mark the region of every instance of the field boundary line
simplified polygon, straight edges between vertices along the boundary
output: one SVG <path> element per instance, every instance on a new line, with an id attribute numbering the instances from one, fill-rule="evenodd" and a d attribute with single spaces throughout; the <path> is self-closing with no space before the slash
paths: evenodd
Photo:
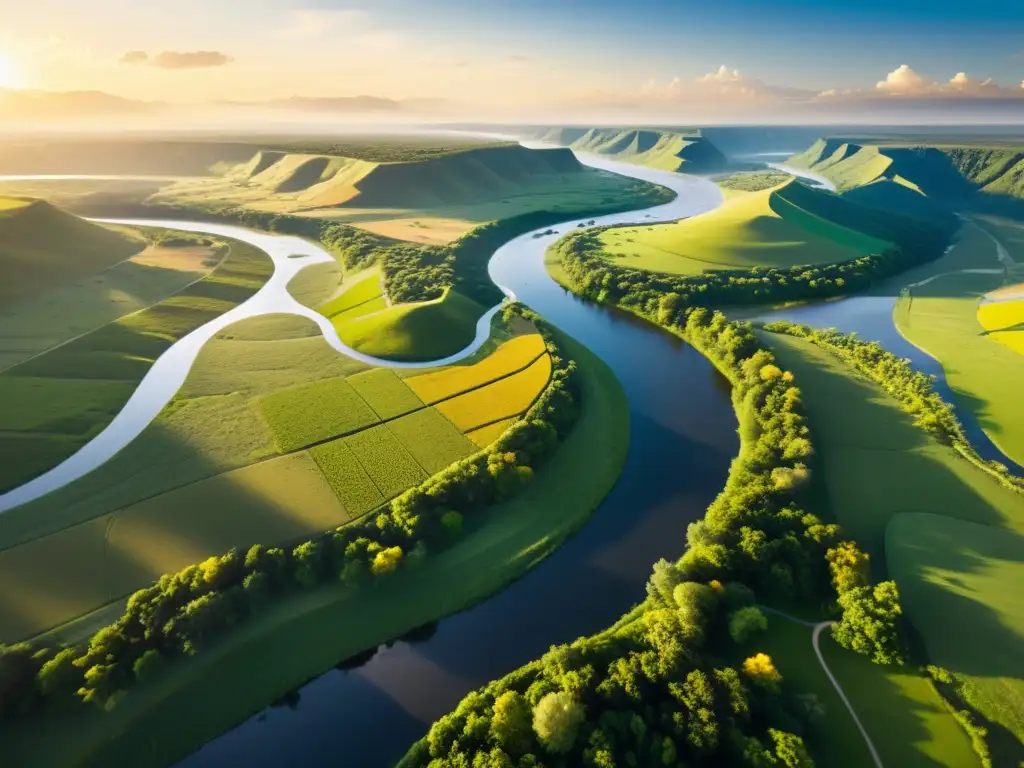
<path id="1" fill-rule="evenodd" d="M 426 406 L 434 406 L 454 399 L 461 396 L 489 386 L 502 380 L 523 372 L 529 368 L 548 352 L 547 347 L 528 362 L 520 367 L 509 371 L 502 374 L 497 377 L 458 392 L 430 402 L 424 401 Z M 451 366 L 448 368 L 454 368 L 457 366 Z M 419 374 L 422 375 L 432 375 L 430 374 Z M 408 377 L 411 379 L 418 377 Z"/>
<path id="2" fill-rule="evenodd" d="M 122 320 L 154 308 L 215 274 L 222 266 L 232 252 L 232 246 L 228 242 L 228 248 L 220 260 L 210 271 L 155 302 L 146 306 L 125 314 L 66 340 L 4 368 L 0 369 L 0 375 L 15 368 L 52 352 Z M 131 261 L 134 256 L 91 275 L 94 276 L 113 269 L 118 266 Z"/>

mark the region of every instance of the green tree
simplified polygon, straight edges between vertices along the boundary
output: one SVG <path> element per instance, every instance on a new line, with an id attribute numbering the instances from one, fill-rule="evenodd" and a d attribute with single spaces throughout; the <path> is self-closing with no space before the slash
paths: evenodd
<path id="1" fill-rule="evenodd" d="M 571 694 L 564 692 L 554 692 L 546 695 L 538 703 L 533 712 L 533 728 L 539 739 L 547 750 L 556 754 L 565 754 L 571 750 L 575 742 L 577 734 L 586 717 L 584 708 Z"/>
<path id="2" fill-rule="evenodd" d="M 755 606 L 747 606 L 732 613 L 729 618 L 729 633 L 735 643 L 743 644 L 752 636 L 767 629 L 768 621 L 761 609 Z"/>
<path id="3" fill-rule="evenodd" d="M 532 740 L 531 707 L 521 694 L 513 690 L 509 690 L 500 695 L 494 702 L 491 724 L 491 733 L 499 745 L 513 755 L 520 755 L 528 751 Z"/>
<path id="4" fill-rule="evenodd" d="M 840 596 L 839 603 L 843 611 L 841 620 L 833 627 L 833 635 L 839 645 L 871 658 L 877 664 L 903 664 L 898 626 L 901 609 L 898 592 L 895 582 L 887 581 L 872 587 L 864 586 L 851 589 Z"/>
<path id="5" fill-rule="evenodd" d="M 81 685 L 83 678 L 82 670 L 73 663 L 79 655 L 74 648 L 65 648 L 60 651 L 51 659 L 42 665 L 37 676 L 37 685 L 40 692 L 43 696 L 50 698 L 63 693 L 74 693 Z"/>
<path id="6" fill-rule="evenodd" d="M 769 729 L 768 733 L 774 745 L 775 755 L 782 765 L 788 768 L 814 768 L 814 764 L 802 739 L 797 735 L 787 732 L 774 729 Z"/>

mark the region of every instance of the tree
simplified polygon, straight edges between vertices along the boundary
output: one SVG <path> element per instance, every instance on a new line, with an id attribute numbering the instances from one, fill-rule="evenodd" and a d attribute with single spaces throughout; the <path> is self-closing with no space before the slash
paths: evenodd
<path id="1" fill-rule="evenodd" d="M 729 618 L 729 633 L 735 643 L 740 644 L 745 642 L 752 636 L 767 629 L 768 621 L 764 613 L 757 606 L 747 606 L 732 613 Z"/>
<path id="2" fill-rule="evenodd" d="M 653 572 L 646 586 L 648 595 L 658 600 L 666 606 L 673 606 L 673 590 L 682 580 L 682 576 L 677 568 L 662 557 L 653 565 Z"/>
<path id="3" fill-rule="evenodd" d="M 149 649 L 138 658 L 133 665 L 133 672 L 136 679 L 140 681 L 151 679 L 156 672 L 162 665 L 163 660 L 158 650 L 154 649 Z"/>
<path id="4" fill-rule="evenodd" d="M 584 708 L 571 694 L 564 692 L 554 692 L 546 695 L 538 703 L 533 712 L 533 728 L 539 739 L 548 751 L 558 754 L 568 753 L 574 745 L 578 731 L 586 717 Z"/>
<path id="5" fill-rule="evenodd" d="M 81 685 L 83 678 L 82 670 L 73 664 L 78 655 L 74 648 L 66 648 L 60 651 L 40 668 L 37 677 L 37 686 L 42 695 L 49 698 L 64 692 L 74 693 Z"/>
<path id="6" fill-rule="evenodd" d="M 398 546 L 394 546 L 389 548 L 383 549 L 377 552 L 372 563 L 371 568 L 372 573 L 376 576 L 382 576 L 394 572 L 402 562 L 403 554 L 402 548 Z"/>
<path id="7" fill-rule="evenodd" d="M 778 684 L 782 679 L 781 675 L 777 670 L 770 656 L 764 653 L 758 653 L 744 661 L 743 668 L 744 673 L 756 684 L 768 690 L 777 690 Z"/>
<path id="8" fill-rule="evenodd" d="M 814 763 L 802 739 L 797 735 L 787 732 L 774 729 L 769 729 L 768 733 L 774 745 L 775 755 L 782 765 L 788 768 L 814 768 Z"/>
<path id="9" fill-rule="evenodd" d="M 531 715 L 530 705 L 521 694 L 512 689 L 502 694 L 495 700 L 491 725 L 491 733 L 499 745 L 513 755 L 519 755 L 528 751 L 532 738 Z"/>
<path id="10" fill-rule="evenodd" d="M 864 586 L 851 589 L 840 596 L 839 603 L 843 611 L 842 618 L 833 628 L 833 635 L 839 645 L 871 658 L 873 662 L 881 664 L 903 664 L 898 626 L 899 618 L 902 612 L 896 582 L 886 581 L 872 587 Z"/>
<path id="11" fill-rule="evenodd" d="M 834 585 L 838 594 L 842 595 L 852 589 L 868 586 L 870 582 L 870 572 L 869 555 L 861 551 L 853 541 L 842 541 L 835 547 L 827 550 L 826 556 Z"/>

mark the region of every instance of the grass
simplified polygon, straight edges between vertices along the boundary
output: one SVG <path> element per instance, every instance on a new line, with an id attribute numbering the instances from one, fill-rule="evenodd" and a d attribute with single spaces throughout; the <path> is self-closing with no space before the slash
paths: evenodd
<path id="1" fill-rule="evenodd" d="M 905 669 L 879 666 L 836 646 L 826 630 L 820 641 L 826 661 L 846 693 L 879 752 L 884 765 L 931 768 L 937 765 L 966 767 L 979 765 L 969 741 L 943 706 L 937 694 L 918 673 Z M 812 650 L 812 628 L 769 613 L 769 630 L 752 637 L 743 647 L 743 658 L 762 651 L 770 656 L 790 690 L 800 694 L 813 694 L 824 708 L 825 717 L 811 727 L 807 740 L 818 765 L 842 768 L 859 768 L 873 764 L 864 739 Z"/>
<path id="2" fill-rule="evenodd" d="M 211 248 L 197 246 L 178 248 L 151 246 L 134 256 L 99 272 L 60 284 L 27 299 L 10 303 L 0 311 L 0 371 L 45 352 L 74 338 L 95 330 L 128 314 L 142 310 L 170 297 L 204 276 L 219 262 L 219 255 Z"/>
<path id="3" fill-rule="evenodd" d="M 402 445 L 386 425 L 378 425 L 344 438 L 344 441 L 380 492 L 384 499 L 388 500 L 425 479 L 427 475 L 411 455 Z"/>
<path id="4" fill-rule="evenodd" d="M 695 173 L 719 170 L 726 165 L 726 158 L 710 143 L 697 134 L 658 130 L 610 129 L 593 128 L 571 141 L 570 145 L 574 150 L 608 156 L 619 161 L 633 163 L 662 170 Z"/>
<path id="5" fill-rule="evenodd" d="M 341 266 L 335 261 L 310 264 L 300 271 L 288 283 L 287 290 L 298 302 L 309 308 L 316 308 L 332 298 L 341 285 L 343 276 Z"/>
<path id="6" fill-rule="evenodd" d="M 892 666 L 886 667 L 874 664 L 866 658 L 839 647 L 826 631 L 821 637 L 820 644 L 824 659 L 846 694 L 879 752 L 883 765 L 911 768 L 968 768 L 980 765 L 969 738 L 948 710 L 928 680 L 915 670 Z M 871 765 L 866 761 L 856 765 Z"/>
<path id="7" fill-rule="evenodd" d="M 399 361 L 423 361 L 443 358 L 462 350 L 475 339 L 475 324 L 486 310 L 475 302 L 449 288 L 441 298 L 431 301 L 401 304 L 343 323 L 338 329 L 339 335 L 344 343 L 362 353 L 384 359 Z"/>
<path id="8" fill-rule="evenodd" d="M 463 392 L 483 385 L 526 368 L 545 352 L 544 341 L 538 332 L 515 337 L 503 343 L 495 352 L 479 362 L 466 365 L 454 365 L 437 372 L 418 375 L 407 380 L 408 384 L 424 402 L 433 404 Z"/>
<path id="9" fill-rule="evenodd" d="M 350 377 L 347 381 L 375 412 L 379 419 L 386 421 L 418 409 L 423 408 L 424 404 L 412 389 L 395 374 L 391 369 L 377 368 Z"/>
<path id="10" fill-rule="evenodd" d="M 794 201 L 797 182 L 793 181 L 783 187 L 754 192 L 728 200 L 714 211 L 673 223 L 606 229 L 599 235 L 606 254 L 623 266 L 675 274 L 699 274 L 707 270 L 742 269 L 758 266 L 781 268 L 844 261 L 891 248 L 889 243 L 837 224 L 806 210 Z M 828 193 L 800 187 L 801 197 L 829 195 Z"/>
<path id="11" fill-rule="evenodd" d="M 894 578 L 905 596 L 908 615 L 929 649 L 954 642 L 968 632 L 1001 639 L 1002 646 L 981 642 L 971 658 L 947 659 L 954 675 L 968 674 L 991 655 L 998 660 L 999 647 L 1007 648 L 1006 627 L 997 629 L 990 613 L 1005 604 L 1005 598 L 994 598 L 989 608 L 982 607 L 997 589 L 1008 590 L 1006 582 L 994 583 L 994 572 L 1004 568 L 994 562 L 984 567 L 987 573 L 969 578 L 965 575 L 943 580 L 934 567 L 922 574 L 921 563 L 948 568 L 952 562 L 975 562 L 969 538 L 943 536 L 943 530 L 988 530 L 991 540 L 1015 540 L 1024 530 L 1024 498 L 959 457 L 952 448 L 940 444 L 920 430 L 891 397 L 825 351 L 794 337 L 766 335 L 782 366 L 793 373 L 801 389 L 818 451 L 813 467 L 817 510 L 835 521 L 869 553 L 875 579 Z M 1007 710 L 1024 711 L 1024 699 L 1009 700 L 1009 695 L 1020 696 L 1020 688 L 997 687 Z M 957 551 L 944 553 L 936 546 L 944 537 Z M 974 605 L 965 602 L 964 591 L 970 588 Z M 921 592 L 927 593 L 927 605 L 921 609 Z M 962 629 L 951 626 L 950 617 L 956 617 Z M 922 609 L 930 612 L 919 625 Z M 979 703 L 994 693 L 978 695 Z M 858 673 L 849 676 L 854 684 Z"/>
<path id="12" fill-rule="evenodd" d="M 1019 742 L 1024 742 L 1024 656 L 1020 653 L 1024 637 L 1024 536 L 985 526 L 931 514 L 907 513 L 896 516 L 888 526 L 886 540 L 888 566 L 900 585 L 902 601 L 909 618 L 924 638 L 931 662 L 955 671 L 966 700 L 989 720 L 1007 728 Z"/>
<path id="13" fill-rule="evenodd" d="M 441 156 L 414 158 L 407 162 L 391 163 L 316 153 L 267 153 L 227 170 L 222 178 L 184 181 L 162 190 L 153 199 L 211 209 L 238 205 L 266 212 L 289 213 L 347 223 L 411 242 L 441 244 L 452 241 L 478 225 L 531 212 L 548 210 L 566 213 L 568 219 L 575 212 L 620 209 L 629 198 L 636 199 L 636 209 L 660 199 L 663 193 L 654 186 L 582 166 L 567 149 L 535 150 L 513 145 L 474 148 Z"/>
<path id="14" fill-rule="evenodd" d="M 755 192 L 773 188 L 792 180 L 793 176 L 786 172 L 774 170 L 765 171 L 742 172 L 733 174 L 716 182 L 724 189 L 745 192 Z"/>
<path id="15" fill-rule="evenodd" d="M 23 201 L 0 198 L 8 201 L 0 210 L 0 260 L 5 278 L 0 287 L 0 306 L 32 297 L 66 282 L 74 281 L 118 263 L 144 249 L 145 241 L 84 220 L 40 200 Z"/>
<path id="16" fill-rule="evenodd" d="M 471 431 L 466 433 L 466 436 L 474 442 L 478 447 L 483 448 L 487 447 L 497 440 L 504 432 L 516 419 L 505 419 Z"/>
<path id="17" fill-rule="evenodd" d="M 568 353 L 580 364 L 584 397 L 581 418 L 570 435 L 522 494 L 473 520 L 461 542 L 428 558 L 417 571 L 402 571 L 373 590 L 332 586 L 299 595 L 254 617 L 201 656 L 180 660 L 171 672 L 138 689 L 111 713 L 22 725 L 0 733 L 8 760 L 26 767 L 50 765 L 170 764 L 306 680 L 363 651 L 485 598 L 539 562 L 588 519 L 589 515 L 612 488 L 625 461 L 628 448 L 628 403 L 615 376 L 600 360 L 572 340 L 564 340 Z"/>
<path id="18" fill-rule="evenodd" d="M 318 442 L 355 432 L 379 421 L 377 415 L 345 378 L 334 378 L 303 384 L 263 396 L 259 400 L 259 409 L 272 432 L 279 450 L 285 452 L 306 447 Z"/>
<path id="19" fill-rule="evenodd" d="M 783 368 L 794 373 L 809 413 L 818 451 L 813 469 L 824 492 L 819 504 L 871 555 L 875 577 L 885 578 L 885 532 L 891 518 L 906 511 L 929 512 L 1024 533 L 1024 497 L 1010 490 L 919 429 L 891 396 L 853 371 L 835 357 L 804 340 L 782 335 L 764 334 Z"/>
<path id="20" fill-rule="evenodd" d="M 943 275 L 926 284 L 913 288 L 912 300 L 903 299 L 896 306 L 894 317 L 897 328 L 910 342 L 923 349 L 942 364 L 948 384 L 953 390 L 960 406 L 974 412 L 982 429 L 1005 453 L 1019 463 L 1024 463 L 1024 410 L 1020 406 L 1020 382 L 1024 380 L 1024 356 L 989 335 L 979 319 L 980 297 L 1001 285 L 1002 275 L 961 273 Z M 956 248 L 992 254 L 991 263 L 996 266 L 995 252 L 991 240 L 975 227 L 967 227 Z"/>
<path id="21" fill-rule="evenodd" d="M 337 329 L 344 323 L 366 314 L 386 308 L 387 302 L 383 294 L 380 271 L 378 267 L 372 267 L 347 277 L 341 287 L 341 292 L 335 297 L 317 307 L 321 314 L 331 319 Z"/>
<path id="22" fill-rule="evenodd" d="M 496 421 L 517 415 L 528 409 L 549 381 L 552 369 L 550 355 L 544 355 L 524 370 L 498 380 L 491 384 L 444 401 L 437 405 L 438 410 L 464 432 L 468 432 Z"/>
<path id="23" fill-rule="evenodd" d="M 11 489 L 58 464 L 105 427 L 122 407 L 158 356 L 180 337 L 233 307 L 255 292 L 272 271 L 272 263 L 263 253 L 245 244 L 233 243 L 231 252 L 217 271 L 151 307 L 120 318 L 7 370 L 0 378 L 0 423 L 6 426 L 1 438 L 7 450 L 19 445 L 25 449 L 15 461 L 4 462 L 0 469 L 0 491 Z"/>
<path id="24" fill-rule="evenodd" d="M 455 462 L 477 451 L 477 446 L 469 439 L 457 430 L 453 424 L 433 408 L 426 408 L 388 422 L 387 427 L 402 445 L 428 474 L 436 473 Z"/>

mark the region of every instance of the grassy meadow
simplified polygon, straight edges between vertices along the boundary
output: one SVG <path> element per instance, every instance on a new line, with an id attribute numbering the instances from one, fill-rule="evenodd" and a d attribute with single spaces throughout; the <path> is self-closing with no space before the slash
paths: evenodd
<path id="1" fill-rule="evenodd" d="M 569 338 L 560 337 L 560 342 L 580 367 L 583 392 L 581 418 L 560 448 L 537 473 L 533 482 L 512 500 L 479 515 L 458 543 L 428 559 L 417 570 L 402 570 L 373 590 L 347 588 L 338 584 L 306 592 L 260 613 L 198 656 L 180 661 L 175 672 L 133 689 L 131 703 L 110 713 L 90 712 L 83 717 L 48 724 L 45 739 L 36 722 L 2 734 L 8 758 L 20 765 L 171 763 L 302 683 L 345 659 L 438 618 L 471 605 L 509 583 L 552 552 L 570 534 L 581 526 L 615 483 L 628 451 L 628 405 L 615 375 L 595 356 Z M 279 661 L 265 665 L 269 653 Z M 256 663 L 264 672 L 252 675 Z"/>
<path id="2" fill-rule="evenodd" d="M 203 349 L 180 393 L 130 447 L 82 479 L 36 501 L 5 513 L 0 520 L 0 642 L 23 638 L 66 623 L 118 599 L 162 575 L 236 546 L 292 541 L 360 517 L 434 473 L 482 448 L 479 435 L 465 435 L 481 425 L 508 421 L 526 411 L 549 381 L 551 360 L 533 326 L 518 324 L 513 332 L 500 331 L 492 355 L 403 379 L 388 369 L 373 368 L 335 353 L 320 336 L 308 334 L 314 323 L 303 318 L 274 315 L 247 320 L 226 329 Z M 416 392 L 421 383 L 438 398 L 437 405 L 427 405 Z"/>
<path id="3" fill-rule="evenodd" d="M 1018 603 L 1004 576 L 1019 565 L 1020 552 L 1012 555 L 1024 530 L 1024 496 L 1007 488 L 917 427 L 894 399 L 833 356 L 803 340 L 787 336 L 765 334 L 783 367 L 797 377 L 810 418 L 818 453 L 813 464 L 819 506 L 869 553 L 875 579 L 894 578 L 904 597 L 905 609 L 935 664 L 948 667 L 961 683 L 968 702 L 989 720 L 1019 730 L 1024 703 L 1023 674 L 1012 657 L 1024 641 Z M 1002 669 L 1002 673 L 978 674 L 978 661 L 990 660 L 987 670 Z M 949 617 L 977 617 L 952 628 Z"/>
<path id="4" fill-rule="evenodd" d="M 980 303 L 983 296 L 1003 285 L 1004 276 L 999 269 L 992 240 L 976 226 L 967 225 L 954 249 L 987 256 L 989 266 L 997 270 L 995 274 L 959 273 L 941 274 L 912 289 L 912 298 L 900 299 L 894 311 L 894 320 L 898 329 L 909 341 L 927 352 L 943 365 L 947 381 L 959 400 L 959 405 L 974 412 L 983 430 L 1005 453 L 1019 463 L 1024 463 L 1024 411 L 1020 407 L 1020 382 L 1024 380 L 1024 356 L 991 331 L 999 316 Z M 1012 323 L 1012 306 L 1004 320 Z M 1012 338 L 1013 330 L 1005 333 Z"/>
<path id="5" fill-rule="evenodd" d="M 790 181 L 787 185 L 733 197 L 709 213 L 670 223 L 605 229 L 600 236 L 605 253 L 619 266 L 676 274 L 692 275 L 710 270 L 747 269 L 757 266 L 780 268 L 845 261 L 891 248 L 890 243 L 834 223 L 827 218 L 802 207 L 803 197 L 828 195 Z M 790 185 L 800 185 L 800 196 L 795 188 Z"/>
<path id="6" fill-rule="evenodd" d="M 88 330 L 97 319 L 95 308 L 99 298 L 83 299 L 74 307 L 84 310 L 78 321 L 86 323 L 86 331 L 0 372 L 0 451 L 20 459 L 4 463 L 0 471 L 0 491 L 16 487 L 61 462 L 101 431 L 118 413 L 155 360 L 178 339 L 245 300 L 260 288 L 274 269 L 271 260 L 258 249 L 233 241 L 225 258 L 211 274 L 194 276 L 181 290 L 156 303 Z M 0 328 L 7 319 L 14 328 L 22 320 L 11 315 L 0 319 Z M 101 297 L 109 287 L 102 281 L 93 286 Z"/>

